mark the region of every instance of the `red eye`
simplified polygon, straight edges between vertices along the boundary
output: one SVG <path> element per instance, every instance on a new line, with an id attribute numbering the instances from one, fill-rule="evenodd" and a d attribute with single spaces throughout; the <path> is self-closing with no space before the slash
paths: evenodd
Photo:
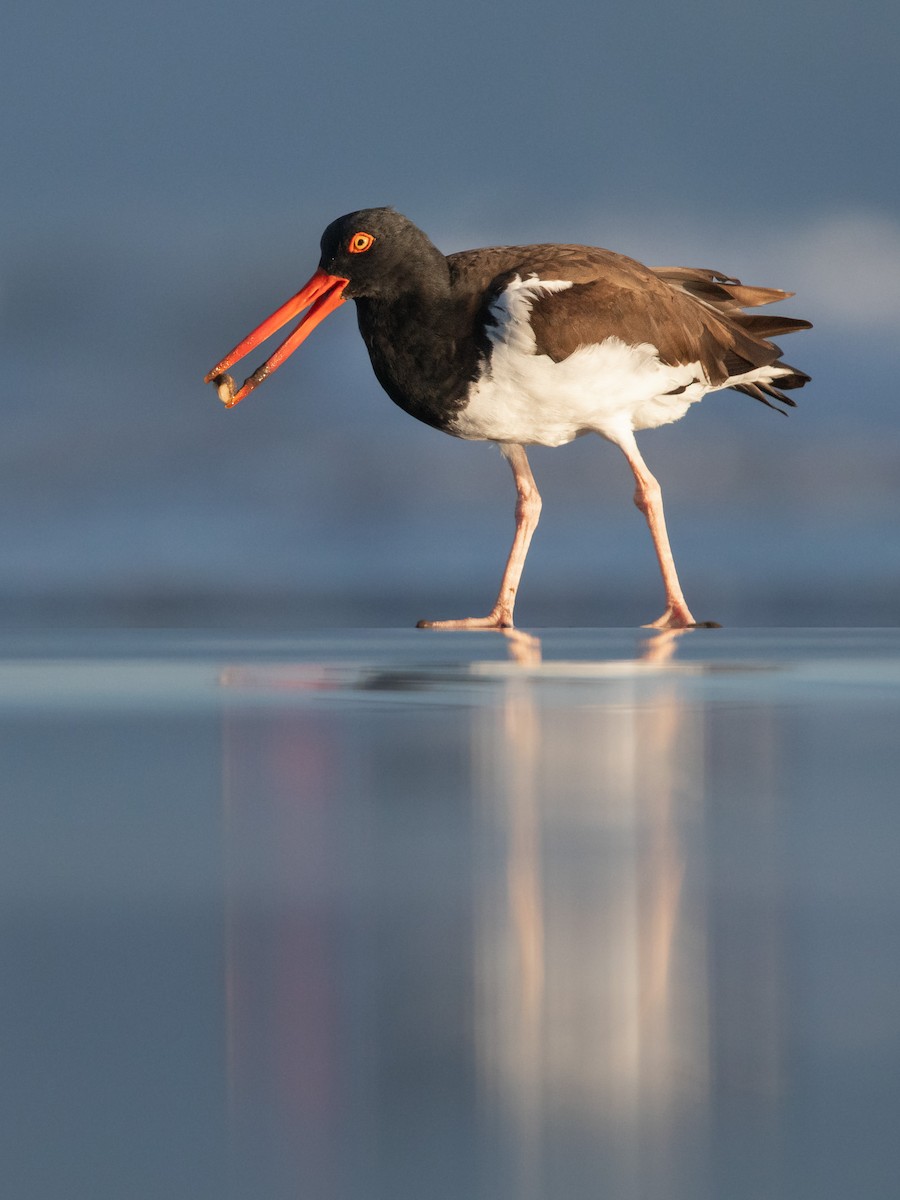
<path id="1" fill-rule="evenodd" d="M 348 249 L 350 253 L 361 253 L 367 251 L 373 244 L 375 240 L 374 236 L 364 231 L 360 231 L 353 235 L 349 243 Z"/>

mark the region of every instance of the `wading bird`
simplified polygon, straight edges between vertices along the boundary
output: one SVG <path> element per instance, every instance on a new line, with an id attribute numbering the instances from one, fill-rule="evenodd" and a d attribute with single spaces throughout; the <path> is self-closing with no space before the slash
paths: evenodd
<path id="1" fill-rule="evenodd" d="M 660 487 L 639 453 L 634 433 L 678 420 L 708 392 L 732 387 L 781 412 L 772 401 L 795 406 L 783 391 L 802 387 L 811 377 L 784 362 L 772 337 L 811 327 L 807 320 L 743 312 L 793 295 L 777 289 L 743 286 L 738 280 L 705 268 L 649 268 L 623 255 L 591 246 L 547 244 L 485 248 L 443 255 L 416 225 L 390 207 L 353 211 L 331 223 L 322 235 L 320 266 L 306 285 L 234 348 L 207 376 L 228 408 L 236 404 L 277 369 L 319 323 L 347 299 L 355 300 L 359 327 L 377 379 L 392 400 L 410 415 L 456 438 L 495 441 L 513 471 L 517 494 L 515 535 L 494 607 L 486 617 L 418 622 L 421 627 L 452 629 L 511 628 L 520 578 L 542 505 L 524 449 L 529 445 L 559 446 L 592 431 L 620 447 L 637 481 L 633 500 L 647 520 L 662 575 L 666 608 L 651 627 L 668 630 L 696 625 L 678 580 L 665 523 Z M 307 307 L 309 311 L 271 357 L 236 390 L 228 369 Z"/>

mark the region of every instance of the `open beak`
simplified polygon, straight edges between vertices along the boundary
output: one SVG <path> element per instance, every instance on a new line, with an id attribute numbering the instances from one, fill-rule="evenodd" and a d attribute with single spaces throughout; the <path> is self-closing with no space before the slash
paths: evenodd
<path id="1" fill-rule="evenodd" d="M 319 323 L 345 301 L 343 290 L 349 281 L 319 269 L 304 287 L 247 336 L 205 376 L 204 382 L 214 382 L 218 385 L 219 395 L 226 407 L 233 407 L 278 368 L 305 339 Z M 226 373 L 233 364 L 239 361 L 260 344 L 306 308 L 310 309 L 271 357 L 248 377 L 238 391 L 234 393 L 231 378 Z"/>

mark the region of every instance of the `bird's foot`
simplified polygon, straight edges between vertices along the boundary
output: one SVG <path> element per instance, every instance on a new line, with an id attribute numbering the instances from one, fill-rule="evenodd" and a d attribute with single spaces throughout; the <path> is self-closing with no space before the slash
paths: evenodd
<path id="1" fill-rule="evenodd" d="M 513 628 L 512 612 L 504 609 L 495 608 L 487 617 L 437 621 L 421 620 L 417 623 L 417 628 L 443 630 L 508 630 Z"/>
<path id="2" fill-rule="evenodd" d="M 711 621 L 697 622 L 685 604 L 670 604 L 662 616 L 655 621 L 643 626 L 645 628 L 661 630 L 671 630 L 701 628 L 721 628 L 720 624 Z"/>

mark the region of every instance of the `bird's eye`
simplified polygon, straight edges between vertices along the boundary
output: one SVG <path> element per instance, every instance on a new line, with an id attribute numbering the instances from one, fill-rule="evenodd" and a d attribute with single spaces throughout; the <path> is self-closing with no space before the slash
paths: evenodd
<path id="1" fill-rule="evenodd" d="M 361 231 L 354 234 L 350 240 L 348 248 L 350 253 L 361 253 L 369 250 L 375 240 L 374 236 L 364 231 Z"/>

